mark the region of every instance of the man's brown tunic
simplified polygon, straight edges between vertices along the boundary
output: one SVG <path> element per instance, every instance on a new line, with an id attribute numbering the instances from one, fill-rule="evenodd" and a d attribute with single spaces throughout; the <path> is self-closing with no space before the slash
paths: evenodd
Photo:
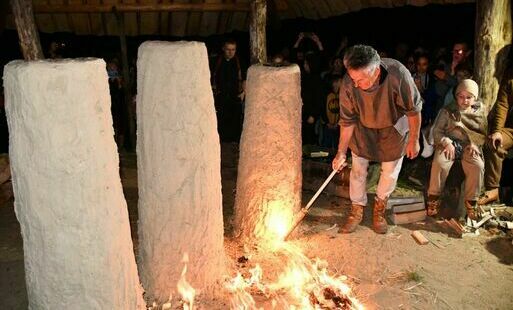
<path id="1" fill-rule="evenodd" d="M 340 90 L 340 126 L 346 126 L 355 125 L 354 132 L 349 145 L 352 152 L 371 161 L 383 162 L 394 161 L 404 156 L 408 133 L 408 123 L 407 116 L 420 113 L 422 106 L 422 99 L 410 73 L 401 63 L 393 59 L 383 58 L 381 62 L 381 73 L 378 85 L 368 90 L 363 90 L 354 86 L 354 83 L 348 75 L 344 77 Z"/>

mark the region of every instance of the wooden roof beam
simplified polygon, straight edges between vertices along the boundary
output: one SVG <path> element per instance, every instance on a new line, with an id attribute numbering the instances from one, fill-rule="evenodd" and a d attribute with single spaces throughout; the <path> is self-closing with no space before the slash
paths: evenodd
<path id="1" fill-rule="evenodd" d="M 120 3 L 116 4 L 68 4 L 34 5 L 34 13 L 110 13 L 115 11 L 120 12 L 172 12 L 187 11 L 210 12 L 217 12 L 221 11 L 234 12 L 250 12 L 250 7 L 249 3 L 139 3 L 127 4 Z M 282 10 L 285 6 L 281 6 Z"/>

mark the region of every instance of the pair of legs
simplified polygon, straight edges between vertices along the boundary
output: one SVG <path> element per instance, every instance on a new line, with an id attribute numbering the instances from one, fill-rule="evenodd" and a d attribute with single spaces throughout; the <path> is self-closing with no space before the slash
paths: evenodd
<path id="1" fill-rule="evenodd" d="M 461 162 L 465 177 L 465 181 L 464 198 L 468 216 L 473 219 L 475 218 L 474 206 L 479 196 L 483 180 L 484 168 L 484 162 L 482 156 L 471 156 L 469 149 L 465 149 L 462 156 Z M 437 214 L 440 204 L 439 198 L 442 192 L 450 170 L 454 164 L 454 160 L 448 160 L 442 150 L 436 150 L 432 163 L 431 174 L 428 191 L 428 215 L 433 216 Z"/>
<path id="2" fill-rule="evenodd" d="M 352 202 L 352 206 L 351 213 L 348 218 L 346 224 L 341 228 L 341 232 L 345 233 L 349 233 L 354 231 L 362 220 L 363 214 L 363 207 L 367 205 L 367 193 L 366 189 L 369 160 L 352 153 L 352 166 L 350 176 L 350 198 Z M 402 165 L 403 157 L 393 161 L 381 163 L 381 173 L 376 192 L 376 197 L 373 212 L 373 228 L 376 233 L 386 233 L 387 229 L 387 224 L 384 217 L 387 200 L 395 188 L 399 174 Z"/>
<path id="3" fill-rule="evenodd" d="M 352 164 L 350 176 L 350 198 L 353 204 L 363 206 L 367 206 L 367 193 L 366 189 L 369 160 L 358 156 L 356 154 L 352 154 Z M 377 198 L 383 200 L 387 200 L 388 198 L 395 189 L 397 181 L 402 166 L 403 158 L 403 157 L 394 161 L 384 162 L 381 163 L 381 172 L 376 191 Z"/>
<path id="4" fill-rule="evenodd" d="M 216 105 L 218 126 L 218 130 L 221 142 L 239 142 L 241 133 L 242 125 L 242 104 L 238 98 L 233 98 L 218 96 L 216 99 Z"/>
<path id="5" fill-rule="evenodd" d="M 502 147 L 496 149 L 489 141 L 484 145 L 485 167 L 484 185 L 486 190 L 485 195 L 479 200 L 479 204 L 486 204 L 498 200 L 499 198 L 498 188 L 500 187 L 500 179 L 502 171 L 502 166 L 504 158 L 506 157 L 507 151 L 513 147 L 513 130 L 500 130 L 503 138 Z"/>

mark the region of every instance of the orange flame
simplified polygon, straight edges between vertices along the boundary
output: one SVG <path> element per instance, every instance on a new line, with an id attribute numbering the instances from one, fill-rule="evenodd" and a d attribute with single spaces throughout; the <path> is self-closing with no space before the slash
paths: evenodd
<path id="1" fill-rule="evenodd" d="M 363 309 L 362 305 L 351 294 L 351 289 L 346 282 L 347 278 L 343 276 L 335 277 L 328 274 L 326 262 L 318 259 L 313 262 L 302 253 L 300 249 L 284 242 L 274 251 L 281 254 L 287 260 L 285 268 L 279 275 L 275 282 L 266 284 L 262 282 L 262 269 L 258 265 L 251 271 L 251 278 L 245 279 L 240 273 L 225 285 L 231 296 L 231 309 L 259 309 L 250 292 L 256 290 L 258 294 L 267 296 L 272 302 L 273 308 L 282 309 Z"/>

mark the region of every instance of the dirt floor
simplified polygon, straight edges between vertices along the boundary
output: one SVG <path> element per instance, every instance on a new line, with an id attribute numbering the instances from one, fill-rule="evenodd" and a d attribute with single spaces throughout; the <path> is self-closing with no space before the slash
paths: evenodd
<path id="1" fill-rule="evenodd" d="M 301 249 L 306 256 L 312 259 L 319 258 L 327 261 L 329 271 L 335 275 L 346 275 L 358 299 L 369 309 L 513 309 L 513 246 L 511 237 L 482 230 L 479 237 L 457 238 L 449 228 L 433 220 L 410 225 L 390 226 L 387 235 L 376 235 L 371 228 L 371 209 L 366 209 L 363 225 L 354 234 L 344 235 L 337 233 L 338 227 L 343 221 L 350 205 L 344 198 L 322 194 L 301 227 L 299 236 L 292 243 Z M 9 201 L 0 207 L 0 309 L 27 309 L 27 297 L 24 278 L 22 241 L 19 226 L 13 210 L 13 202 Z M 236 243 L 230 236 L 232 231 L 233 201 L 235 190 L 238 145 L 226 143 L 223 147 L 222 177 L 223 181 L 223 198 L 226 236 L 225 241 L 230 270 L 228 277 L 234 276 L 237 270 L 244 274 L 258 263 L 263 267 L 264 277 L 270 278 L 280 270 L 279 258 L 275 255 L 260 251 L 251 251 Z M 128 204 L 134 244 L 137 252 L 137 175 L 135 154 L 121 154 L 121 172 L 126 200 Z M 197 306 L 201 309 L 229 309 L 229 300 L 208 301 L 200 299 Z M 420 230 L 432 243 L 422 246 L 417 244 L 410 235 L 413 230 Z M 267 310 L 271 305 L 261 296 L 256 296 L 256 300 Z M 314 194 L 310 191 L 303 191 L 304 204 Z M 236 263 L 241 256 L 250 258 L 245 264 Z"/>

